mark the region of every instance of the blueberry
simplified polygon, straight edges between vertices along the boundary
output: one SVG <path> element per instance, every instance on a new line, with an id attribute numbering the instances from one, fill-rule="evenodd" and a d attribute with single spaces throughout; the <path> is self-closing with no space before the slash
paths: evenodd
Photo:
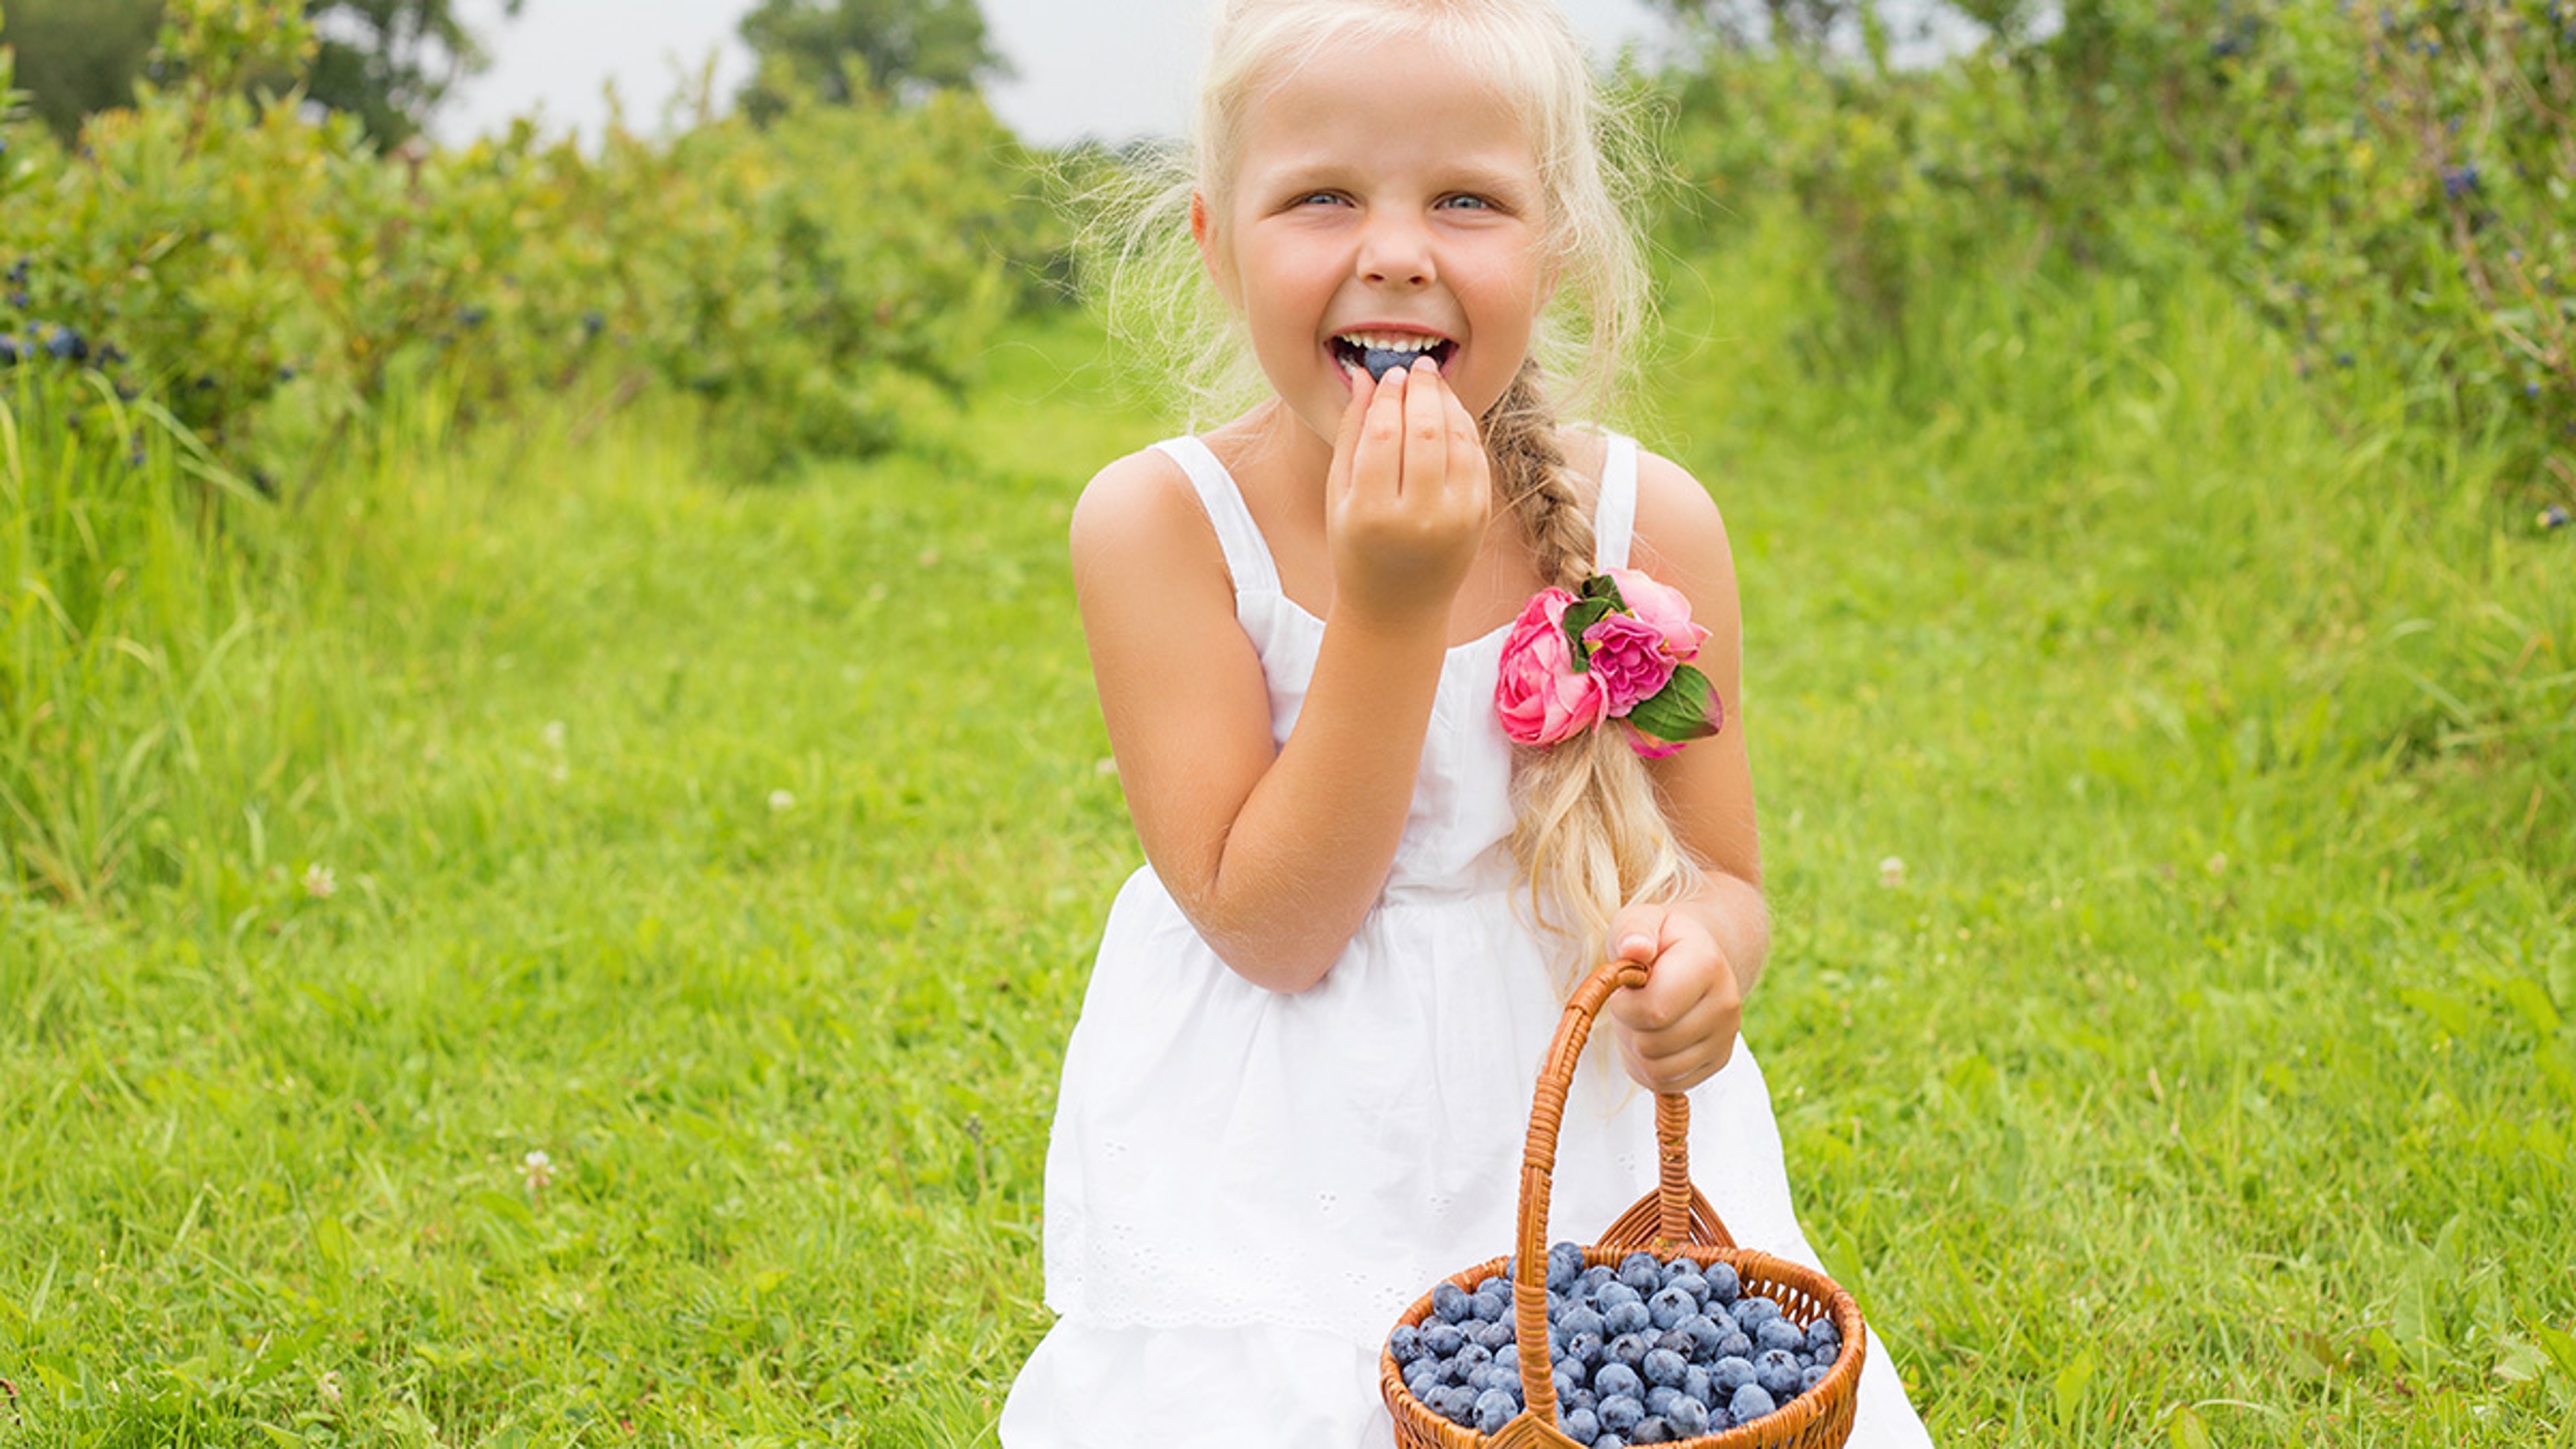
<path id="1" fill-rule="evenodd" d="M 1706 1278 L 1695 1270 L 1677 1275 L 1666 1283 L 1666 1291 L 1679 1290 L 1692 1301 L 1695 1311 L 1698 1304 L 1703 1303 L 1709 1295 L 1710 1289 Z"/>
<path id="2" fill-rule="evenodd" d="M 1630 1299 L 1611 1307 L 1604 1316 L 1606 1332 L 1613 1337 L 1640 1333 L 1654 1326 L 1652 1311 L 1646 1304 Z"/>
<path id="3" fill-rule="evenodd" d="M 1628 1441 L 1619 1434 L 1606 1430 L 1592 1441 L 1592 1449 L 1628 1449 Z"/>
<path id="4" fill-rule="evenodd" d="M 1675 1287 L 1666 1287 L 1653 1295 L 1646 1304 L 1653 1324 L 1658 1330 L 1670 1330 L 1696 1311 L 1697 1305 L 1688 1294 Z"/>
<path id="5" fill-rule="evenodd" d="M 1513 1326 L 1508 1320 L 1479 1321 L 1472 1327 L 1461 1327 L 1471 1341 L 1491 1351 L 1498 1351 L 1514 1342 L 1515 1334 Z"/>
<path id="6" fill-rule="evenodd" d="M 1553 1369 L 1552 1380 L 1555 1391 L 1560 1402 L 1566 1401 L 1583 1388 L 1585 1381 L 1585 1371 L 1581 1366 L 1567 1362 L 1559 1362 Z"/>
<path id="7" fill-rule="evenodd" d="M 1717 1392 L 1730 1399 L 1742 1387 L 1754 1383 L 1756 1379 L 1756 1367 L 1748 1357 L 1730 1356 L 1719 1360 L 1711 1369 L 1711 1378 Z"/>
<path id="8" fill-rule="evenodd" d="M 1406 1389 L 1415 1399 L 1427 1403 L 1431 1393 L 1442 1386 L 1442 1370 L 1439 1363 L 1426 1355 L 1405 1369 L 1403 1377 Z"/>
<path id="9" fill-rule="evenodd" d="M 1736 1308 L 1735 1316 L 1738 1326 L 1749 1334 L 1757 1333 L 1761 1324 L 1782 1317 L 1782 1310 L 1776 1302 L 1761 1295 L 1748 1295 Z"/>
<path id="10" fill-rule="evenodd" d="M 1472 1300 L 1468 1293 L 1453 1283 L 1444 1281 L 1434 1286 L 1432 1293 L 1432 1312 L 1442 1323 L 1453 1324 L 1459 1323 L 1472 1316 Z"/>
<path id="11" fill-rule="evenodd" d="M 1490 1435 L 1497 1432 L 1519 1413 L 1519 1406 L 1513 1396 L 1498 1388 L 1485 1390 L 1475 1401 L 1474 1410 L 1475 1424 L 1479 1432 Z"/>
<path id="12" fill-rule="evenodd" d="M 1597 1414 L 1590 1408 L 1577 1408 L 1562 1414 L 1558 1423 L 1565 1435 L 1580 1444 L 1591 1444 L 1597 1439 L 1601 1431 Z"/>
<path id="13" fill-rule="evenodd" d="M 1679 1439 L 1697 1438 L 1710 1430 L 1710 1413 L 1706 1405 L 1695 1399 L 1682 1397 L 1663 1416 Z"/>
<path id="14" fill-rule="evenodd" d="M 1740 1330 L 1724 1332 L 1716 1351 L 1719 1358 L 1732 1357 L 1750 1360 L 1754 1355 L 1756 1350 L 1750 1338 Z"/>
<path id="15" fill-rule="evenodd" d="M 1475 1319 L 1485 1322 L 1498 1322 L 1509 1316 L 1511 1305 L 1510 1292 L 1506 1288 L 1499 1292 L 1480 1290 L 1469 1298 L 1470 1312 Z"/>
<path id="16" fill-rule="evenodd" d="M 1638 1293 L 1641 1298 L 1651 1295 L 1662 1287 L 1662 1268 L 1651 1255 L 1640 1252 L 1632 1255 L 1622 1263 L 1618 1276 L 1620 1282 Z"/>
<path id="17" fill-rule="evenodd" d="M 1800 1378 L 1804 1368 L 1793 1355 L 1781 1350 L 1765 1351 L 1755 1362 L 1756 1383 L 1776 1401 L 1784 1401 L 1797 1393 Z"/>
<path id="18" fill-rule="evenodd" d="M 1592 1388 L 1605 1401 L 1614 1398 L 1642 1398 L 1644 1387 L 1643 1379 L 1633 1368 L 1622 1364 L 1612 1363 L 1602 1367 L 1593 1375 Z"/>
<path id="19" fill-rule="evenodd" d="M 14 366 L 21 358 L 21 341 L 14 335 L 0 332 L 0 370 Z"/>
<path id="20" fill-rule="evenodd" d="M 1585 1270 L 1578 1289 L 1578 1296 L 1590 1297 L 1598 1304 L 1598 1296 L 1602 1288 L 1614 1280 L 1616 1271 L 1608 1265 L 1593 1265 Z"/>
<path id="21" fill-rule="evenodd" d="M 1560 1323 L 1569 1337 L 1586 1333 L 1607 1338 L 1605 1321 L 1600 1312 L 1587 1305 L 1578 1304 L 1567 1310 Z"/>
<path id="22" fill-rule="evenodd" d="M 1367 348 L 1360 350 L 1359 355 L 1362 365 L 1372 377 L 1382 379 L 1391 372 L 1410 367 L 1415 360 L 1428 354 L 1411 350 Z"/>
<path id="23" fill-rule="evenodd" d="M 46 350 L 58 360 L 73 362 L 85 361 L 90 353 L 86 339 L 69 327 L 56 325 L 45 342 Z"/>
<path id="24" fill-rule="evenodd" d="M 1597 1414 L 1603 1428 L 1608 1432 L 1624 1436 L 1628 1434 L 1646 1417 L 1642 1403 L 1639 1399 L 1622 1394 L 1605 1396 L 1600 1401 Z"/>
<path id="25" fill-rule="evenodd" d="M 1689 1365 L 1683 1356 L 1667 1349 L 1658 1348 L 1648 1352 L 1642 1362 L 1640 1371 L 1646 1383 L 1667 1386 L 1677 1386 L 1683 1381 Z"/>
<path id="26" fill-rule="evenodd" d="M 1502 1344 L 1493 1346 L 1492 1364 L 1516 1380 L 1519 1364 L 1517 1347 L 1507 1339 Z"/>
<path id="27" fill-rule="evenodd" d="M 1776 1404 L 1772 1397 L 1757 1384 L 1748 1384 L 1734 1392 L 1728 1406 L 1729 1412 L 1739 1424 L 1749 1422 L 1769 1414 L 1775 1410 Z"/>
<path id="28" fill-rule="evenodd" d="M 1409 1365 L 1422 1356 L 1424 1349 L 1421 1332 L 1417 1327 L 1407 1324 L 1398 1326 L 1390 1336 L 1388 1348 L 1391 1356 L 1400 1367 Z"/>
<path id="29" fill-rule="evenodd" d="M 1587 1372 L 1601 1363 L 1605 1355 L 1605 1341 L 1599 1333 L 1585 1331 L 1569 1335 L 1562 1361 L 1581 1364 Z"/>
<path id="30" fill-rule="evenodd" d="M 1432 1356 L 1442 1359 L 1454 1357 L 1465 1344 L 1466 1340 L 1463 1332 L 1452 1322 L 1440 1321 L 1425 1327 L 1422 1335 L 1424 1349 Z"/>
<path id="31" fill-rule="evenodd" d="M 1475 1369 L 1483 1367 L 1492 1362 L 1492 1353 L 1482 1345 L 1471 1342 L 1461 1347 L 1450 1361 L 1456 1366 L 1455 1373 L 1460 1381 Z"/>
<path id="32" fill-rule="evenodd" d="M 1639 1422 L 1629 1435 L 1631 1444 L 1658 1444 L 1667 1442 L 1673 1437 L 1667 1423 L 1662 1417 L 1650 1414 Z"/>
<path id="33" fill-rule="evenodd" d="M 1772 1319 L 1764 1322 L 1753 1336 L 1757 1347 L 1764 1350 L 1803 1350 L 1806 1342 L 1805 1334 L 1797 1325 L 1784 1319 Z"/>
<path id="34" fill-rule="evenodd" d="M 1801 1372 L 1800 1393 L 1811 1390 L 1824 1380 L 1830 1372 L 1830 1366 L 1826 1364 L 1816 1364 L 1808 1367 Z"/>
<path id="35" fill-rule="evenodd" d="M 1568 1293 L 1580 1278 L 1584 1268 L 1582 1251 L 1579 1246 L 1570 1242 L 1558 1242 L 1549 1249 L 1546 1285 L 1552 1293 Z"/>
<path id="36" fill-rule="evenodd" d="M 1695 1360 L 1705 1361 L 1716 1357 L 1718 1348 L 1724 1336 L 1711 1318 L 1704 1314 L 1695 1314 L 1683 1320 L 1676 1328 L 1691 1344 L 1687 1356 Z"/>
<path id="37" fill-rule="evenodd" d="M 1709 1287 L 1710 1296 L 1720 1303 L 1732 1303 L 1739 1298 L 1741 1290 L 1739 1275 L 1731 1264 L 1720 1261 L 1708 1265 L 1703 1270 L 1703 1276 Z"/>
<path id="38" fill-rule="evenodd" d="M 1821 1354 L 1828 1358 L 1838 1355 L 1840 1347 L 1840 1332 L 1830 1317 L 1820 1317 L 1808 1325 L 1804 1337 L 1805 1345 L 1811 1354 Z"/>
<path id="39" fill-rule="evenodd" d="M 1699 1264 L 1685 1255 L 1678 1254 L 1663 1263 L 1660 1275 L 1662 1286 L 1672 1286 L 1676 1280 L 1685 1275 L 1697 1275 Z"/>
<path id="40" fill-rule="evenodd" d="M 1671 1352 L 1687 1361 L 1692 1357 L 1694 1350 L 1693 1340 L 1689 1334 L 1677 1327 L 1662 1334 L 1653 1341 L 1653 1348 Z"/>
<path id="41" fill-rule="evenodd" d="M 1715 1403 L 1716 1391 L 1710 1370 L 1694 1364 L 1687 1369 L 1681 1390 L 1684 1396 L 1696 1400 L 1705 1405 Z"/>
<path id="42" fill-rule="evenodd" d="M 1633 1369 L 1641 1369 L 1643 1361 L 1652 1348 L 1648 1340 L 1641 1334 L 1630 1333 L 1613 1339 L 1608 1346 L 1607 1353 L 1610 1358 Z"/>
<path id="43" fill-rule="evenodd" d="M 1643 1304 L 1645 1296 L 1626 1283 L 1613 1281 L 1602 1285 L 1593 1296 L 1593 1305 L 1606 1315 L 1612 1309 L 1625 1304 Z"/>

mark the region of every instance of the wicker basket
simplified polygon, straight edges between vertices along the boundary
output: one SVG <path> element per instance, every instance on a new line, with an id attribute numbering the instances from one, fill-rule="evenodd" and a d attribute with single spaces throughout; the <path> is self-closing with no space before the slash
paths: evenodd
<path id="1" fill-rule="evenodd" d="M 1857 1302 L 1824 1274 L 1794 1262 L 1738 1247 L 1706 1199 L 1690 1182 L 1687 1158 L 1688 1104 L 1685 1096 L 1658 1093 L 1656 1106 L 1660 1165 L 1658 1188 L 1624 1213 L 1583 1256 L 1586 1266 L 1616 1263 L 1638 1249 L 1733 1266 L 1747 1291 L 1758 1291 L 1780 1303 L 1787 1318 L 1802 1325 L 1830 1315 L 1841 1338 L 1841 1350 L 1822 1382 L 1758 1421 L 1675 1443 L 1675 1449 L 1838 1449 L 1851 1433 L 1866 1342 Z M 1570 998 L 1536 1084 L 1518 1204 L 1513 1304 L 1516 1341 L 1526 1344 L 1549 1341 L 1544 1277 L 1550 1244 L 1547 1221 L 1553 1161 L 1567 1091 L 1594 1019 L 1611 992 L 1646 980 L 1645 966 L 1617 960 L 1595 969 Z M 1433 1413 L 1406 1388 L 1390 1349 L 1381 1354 L 1381 1390 L 1394 1419 L 1398 1449 L 1585 1449 L 1557 1428 L 1551 1357 L 1538 1353 L 1519 1360 L 1526 1410 L 1489 1437 Z M 1457 1273 L 1446 1281 L 1468 1292 L 1513 1259 L 1496 1258 Z M 1397 1324 L 1420 1326 L 1433 1311 L 1428 1292 L 1402 1315 Z"/>

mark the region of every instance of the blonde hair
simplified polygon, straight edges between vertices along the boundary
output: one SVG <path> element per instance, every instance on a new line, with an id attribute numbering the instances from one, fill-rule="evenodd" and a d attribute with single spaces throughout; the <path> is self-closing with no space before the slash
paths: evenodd
<path id="1" fill-rule="evenodd" d="M 1597 493 L 1565 460 L 1550 377 L 1567 378 L 1566 395 L 1591 416 L 1604 417 L 1621 394 L 1647 310 L 1648 272 L 1636 225 L 1650 169 L 1637 107 L 1614 103 L 1595 80 L 1578 35 L 1547 0 L 1228 0 L 1214 32 L 1191 145 L 1145 155 L 1103 195 L 1086 250 L 1103 261 L 1087 277 L 1125 357 L 1142 357 L 1185 394 L 1192 428 L 1252 406 L 1265 388 L 1236 314 L 1208 283 L 1187 223 L 1192 196 L 1204 196 L 1210 215 L 1225 216 L 1244 128 L 1261 98 L 1331 46 L 1400 43 L 1459 59 L 1488 78 L 1526 125 L 1537 160 L 1544 218 L 1540 243 L 1557 282 L 1520 373 L 1482 421 L 1498 502 L 1519 520 L 1547 580 L 1573 588 L 1594 571 L 1591 505 Z M 1619 730 L 1606 726 L 1551 750 L 1523 752 L 1513 773 L 1517 823 L 1510 845 L 1529 879 L 1534 924 L 1563 938 L 1564 985 L 1600 951 L 1612 913 L 1628 899 L 1670 899 L 1696 887 L 1700 873 L 1675 840 L 1651 781 Z M 1195 339 L 1191 355 L 1173 360 L 1174 339 Z"/>

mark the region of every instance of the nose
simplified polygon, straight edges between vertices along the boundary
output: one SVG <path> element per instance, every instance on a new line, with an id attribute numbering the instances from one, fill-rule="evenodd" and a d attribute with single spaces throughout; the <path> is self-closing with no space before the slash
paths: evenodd
<path id="1" fill-rule="evenodd" d="M 1363 234 L 1355 266 L 1360 278 L 1371 283 L 1408 289 L 1426 286 L 1434 280 L 1436 273 L 1428 232 L 1415 218 L 1381 214 L 1372 217 Z"/>

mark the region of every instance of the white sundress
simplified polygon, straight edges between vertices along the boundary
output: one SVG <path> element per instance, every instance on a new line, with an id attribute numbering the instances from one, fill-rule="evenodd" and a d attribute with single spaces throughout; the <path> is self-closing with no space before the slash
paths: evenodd
<path id="1" fill-rule="evenodd" d="M 1508 850 L 1511 752 L 1492 705 L 1504 629 L 1447 652 L 1406 824 L 1382 895 L 1322 983 L 1294 996 L 1260 988 L 1225 967 L 1146 866 L 1117 895 L 1067 1052 L 1045 1169 L 1043 1244 L 1046 1304 L 1060 1316 L 1015 1381 L 998 1425 L 1003 1449 L 1389 1448 L 1394 1434 L 1377 1385 L 1378 1354 L 1397 1316 L 1439 1278 L 1512 1249 L 1519 1168 L 1538 1065 L 1562 1015 L 1558 985 L 1515 897 L 1524 892 Z M 1759 1067 L 1740 1039 L 1726 1068 L 1691 1092 L 1691 1173 L 1740 1244 L 1816 1265 L 1793 1212 L 1776 1124 Z M 1629 1083 L 1601 1040 L 1577 1074 L 1563 1121 L 1553 1179 L 1549 1238 L 1590 1242 L 1655 1183 L 1652 1095 Z M 1275 740 L 1289 737 L 1311 678 L 1324 625 L 1282 593 L 1271 555 L 1231 476 L 1203 442 L 1186 436 L 1158 445 L 1188 472 L 1225 552 L 1240 620 L 1265 669 Z M 1930 1444 L 1878 1342 L 1871 1342 L 1852 1445 L 1881 1449 Z M 1612 438 L 1596 518 L 1599 565 L 1624 567 L 1635 514 L 1636 445 Z"/>

